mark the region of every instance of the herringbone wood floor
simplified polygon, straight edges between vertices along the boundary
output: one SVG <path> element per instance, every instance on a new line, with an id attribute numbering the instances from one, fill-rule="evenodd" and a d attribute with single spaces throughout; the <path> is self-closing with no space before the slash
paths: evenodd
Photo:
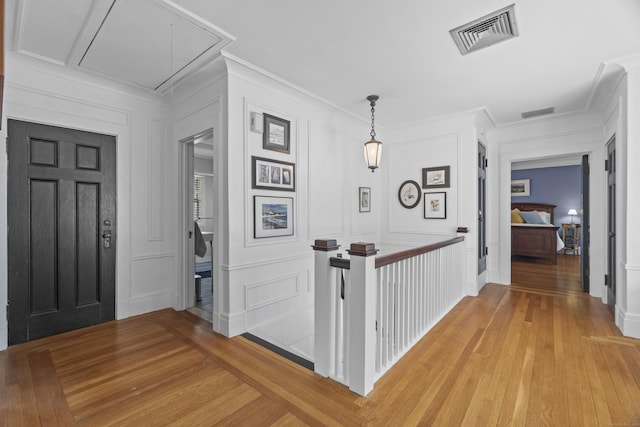
<path id="1" fill-rule="evenodd" d="M 582 426 L 629 425 L 640 422 L 640 341 L 622 337 L 613 324 L 612 317 L 604 304 L 579 291 L 576 258 L 563 257 L 558 266 L 513 262 L 513 286 L 487 285 L 477 298 L 466 298 L 381 380 L 366 399 L 353 394 L 344 387 L 296 365 L 240 337 L 229 339 L 211 333 L 209 324 L 186 312 L 163 311 L 108 323 L 12 347 L 0 354 L 0 425 L 13 426 L 62 425 L 128 425 L 145 426 L 174 425 L 439 425 L 448 426 L 523 425 Z"/>

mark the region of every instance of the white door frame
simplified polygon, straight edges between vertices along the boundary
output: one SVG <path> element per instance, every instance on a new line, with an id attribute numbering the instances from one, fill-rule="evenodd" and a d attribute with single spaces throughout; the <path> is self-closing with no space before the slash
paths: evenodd
<path id="1" fill-rule="evenodd" d="M 195 291 L 195 250 L 194 246 L 195 232 L 193 217 L 193 187 L 194 165 L 194 141 L 203 138 L 213 138 L 213 130 L 209 129 L 179 140 L 179 229 L 180 261 L 179 269 L 180 285 L 178 293 L 178 309 L 184 310 L 195 305 L 196 300 Z M 216 276 L 215 271 L 218 264 L 216 251 L 214 251 L 211 275 L 214 294 L 214 306 L 216 303 Z M 213 221 L 214 241 L 215 241 L 217 221 Z M 210 198 L 215 196 L 211 193 Z M 214 138 L 214 148 L 216 143 Z"/>
<path id="2" fill-rule="evenodd" d="M 195 305 L 195 282 L 194 278 L 195 272 L 195 252 L 193 240 L 194 231 L 193 216 L 193 196 L 194 148 L 193 137 L 189 137 L 180 141 L 179 150 L 180 165 L 179 178 L 179 221 L 178 238 L 180 246 L 179 269 L 180 285 L 178 295 L 178 309 L 184 310 Z"/>
<path id="3" fill-rule="evenodd" d="M 510 211 L 511 204 L 510 189 L 512 162 L 547 158 L 570 155 L 579 155 L 588 154 L 592 165 L 604 165 L 604 149 L 601 141 L 592 142 L 588 141 L 581 141 L 575 144 L 567 143 L 556 143 L 543 147 L 545 154 L 540 156 L 541 147 L 530 150 L 520 150 L 500 153 L 500 169 L 499 202 L 500 210 L 499 221 L 500 251 L 499 270 L 500 283 L 511 284 L 511 257 Z M 594 166 L 590 178 L 591 246 L 592 250 L 590 254 L 592 277 L 603 277 L 604 266 L 601 248 L 604 247 L 604 232 L 605 228 L 604 217 L 600 211 L 593 208 L 606 203 L 604 197 L 603 172 L 598 173 Z M 604 284 L 593 281 L 590 291 L 591 296 L 603 298 Z M 553 142 L 553 138 L 548 138 Z"/>

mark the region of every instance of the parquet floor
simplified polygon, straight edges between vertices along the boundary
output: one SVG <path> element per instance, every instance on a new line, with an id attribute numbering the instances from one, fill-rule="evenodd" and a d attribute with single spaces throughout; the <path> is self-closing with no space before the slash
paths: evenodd
<path id="1" fill-rule="evenodd" d="M 0 353 L 0 426 L 68 425 L 116 426 L 207 425 L 325 425 L 558 426 L 603 426 L 640 424 L 640 341 L 622 337 L 613 324 L 612 318 L 604 304 L 572 288 L 570 276 L 555 273 L 551 266 L 513 262 L 514 286 L 486 285 L 477 298 L 466 298 L 378 383 L 366 399 L 351 393 L 344 387 L 288 361 L 243 338 L 226 339 L 210 332 L 210 324 L 187 312 L 161 311 L 79 330 L 16 346 Z M 571 268 L 560 263 L 556 269 Z"/>

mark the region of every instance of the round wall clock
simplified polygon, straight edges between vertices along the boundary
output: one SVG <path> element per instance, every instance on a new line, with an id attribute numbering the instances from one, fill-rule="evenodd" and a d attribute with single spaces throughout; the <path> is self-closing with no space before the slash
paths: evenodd
<path id="1" fill-rule="evenodd" d="M 400 186 L 398 194 L 399 200 L 402 206 L 406 208 L 413 208 L 419 204 L 422 195 L 420 185 L 416 182 L 411 180 L 407 180 Z"/>

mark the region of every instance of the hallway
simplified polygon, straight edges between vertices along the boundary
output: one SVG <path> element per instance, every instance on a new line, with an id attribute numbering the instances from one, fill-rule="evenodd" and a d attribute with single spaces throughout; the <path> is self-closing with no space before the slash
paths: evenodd
<path id="1" fill-rule="evenodd" d="M 621 337 L 605 304 L 573 288 L 571 281 L 556 273 L 574 268 L 559 262 L 557 267 L 514 262 L 514 286 L 486 285 L 477 298 L 466 297 L 378 382 L 366 399 L 352 393 L 343 386 L 324 378 L 241 337 L 227 339 L 211 332 L 211 324 L 189 313 L 164 310 L 119 321 L 115 321 L 15 346 L 0 354 L 0 425 L 110 425 L 321 425 L 442 425 L 497 426 L 518 425 L 595 426 L 640 423 L 640 340 Z"/>

